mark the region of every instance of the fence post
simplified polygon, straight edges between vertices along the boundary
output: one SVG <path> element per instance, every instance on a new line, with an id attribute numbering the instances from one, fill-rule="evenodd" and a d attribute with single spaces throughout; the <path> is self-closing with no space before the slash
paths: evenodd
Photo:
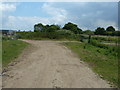
<path id="1" fill-rule="evenodd" d="M 89 34 L 88 43 L 92 42 L 91 41 L 91 34 Z"/>

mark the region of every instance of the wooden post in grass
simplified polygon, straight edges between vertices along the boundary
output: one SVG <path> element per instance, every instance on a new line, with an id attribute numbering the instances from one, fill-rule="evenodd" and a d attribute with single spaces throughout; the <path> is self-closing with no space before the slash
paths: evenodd
<path id="1" fill-rule="evenodd" d="M 91 34 L 89 34 L 88 43 L 92 42 L 91 41 Z"/>

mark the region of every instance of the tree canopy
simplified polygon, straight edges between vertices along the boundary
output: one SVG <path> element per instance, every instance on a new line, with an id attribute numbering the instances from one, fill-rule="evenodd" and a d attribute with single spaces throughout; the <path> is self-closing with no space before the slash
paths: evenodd
<path id="1" fill-rule="evenodd" d="M 76 34 L 80 34 L 82 30 L 80 28 L 79 29 L 77 25 L 70 22 L 68 22 L 68 23 L 64 25 L 63 29 L 69 30 L 75 33 Z"/>
<path id="2" fill-rule="evenodd" d="M 109 26 L 106 30 L 106 31 L 110 31 L 111 32 L 115 31 L 115 28 L 113 26 Z"/>
<path id="3" fill-rule="evenodd" d="M 35 25 L 34 26 L 34 32 L 54 32 L 55 30 L 59 30 L 60 28 L 60 26 L 58 25 L 53 25 L 55 24 L 51 25 L 44 25 L 40 23 Z"/>
<path id="4" fill-rule="evenodd" d="M 94 34 L 99 35 L 106 35 L 115 36 L 119 36 L 119 31 L 115 31 L 115 28 L 112 26 L 110 26 L 106 28 L 106 30 L 103 28 L 99 27 L 96 29 Z"/>
<path id="5" fill-rule="evenodd" d="M 99 27 L 95 30 L 95 34 L 98 35 L 105 35 L 106 32 L 104 28 Z"/>
<path id="6" fill-rule="evenodd" d="M 41 23 L 37 24 L 35 24 L 34 27 L 34 32 L 38 32 L 42 30 L 44 27 L 45 26 Z"/>
<path id="7" fill-rule="evenodd" d="M 63 30 L 61 29 L 66 30 L 68 30 L 74 33 L 75 34 L 86 34 L 93 35 L 91 34 L 99 35 L 103 35 L 118 36 L 119 35 L 119 31 L 115 31 L 115 28 L 112 26 L 110 26 L 105 29 L 103 27 L 99 27 L 94 31 L 89 30 L 81 31 L 83 30 L 79 28 L 76 24 L 69 22 L 62 27 L 64 28 L 62 28 L 58 25 L 53 24 L 51 25 L 47 25 L 49 24 L 45 25 L 44 25 L 41 23 L 35 24 L 34 27 L 34 32 L 49 32 L 47 33 L 55 32 L 59 30 Z"/>

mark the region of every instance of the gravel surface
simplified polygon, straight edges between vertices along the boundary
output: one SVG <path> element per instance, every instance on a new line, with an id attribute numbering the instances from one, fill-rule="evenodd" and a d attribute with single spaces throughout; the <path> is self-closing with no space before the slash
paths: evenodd
<path id="1" fill-rule="evenodd" d="M 4 74 L 2 77 L 3 83 L 3 88 L 108 88 L 111 86 L 104 80 L 103 80 L 90 69 L 87 64 L 81 61 L 80 60 L 77 56 L 76 54 L 75 54 L 70 50 L 66 47 L 58 43 L 62 42 L 64 41 L 44 41 L 26 40 L 22 40 L 31 44 L 28 48 L 24 50 L 22 54 L 18 57 L 18 59 L 13 62 L 16 63 L 12 65 L 10 64 L 7 69 L 8 69 Z"/>

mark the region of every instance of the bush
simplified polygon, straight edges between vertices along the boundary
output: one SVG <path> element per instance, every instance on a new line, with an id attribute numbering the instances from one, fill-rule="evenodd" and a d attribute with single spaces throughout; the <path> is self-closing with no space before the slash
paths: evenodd
<path id="1" fill-rule="evenodd" d="M 11 38 L 6 36 L 4 36 L 3 35 L 2 40 L 11 40 Z"/>
<path id="2" fill-rule="evenodd" d="M 40 39 L 44 38 L 55 39 L 77 39 L 78 40 L 79 39 L 79 35 L 75 34 L 71 31 L 67 30 L 58 30 L 54 32 L 21 32 L 17 33 L 17 36 L 21 39 Z"/>
<path id="3" fill-rule="evenodd" d="M 56 31 L 57 38 L 59 39 L 60 38 L 73 39 L 79 39 L 79 33 L 78 35 L 73 33 L 72 31 L 66 30 L 60 30 Z"/>

